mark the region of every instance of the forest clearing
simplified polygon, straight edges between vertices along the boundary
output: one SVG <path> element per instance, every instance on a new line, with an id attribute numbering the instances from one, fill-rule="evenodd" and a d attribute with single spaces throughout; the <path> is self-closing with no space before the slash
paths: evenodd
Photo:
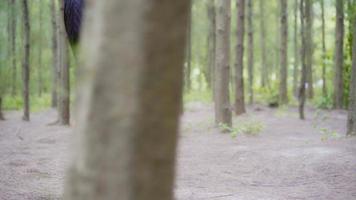
<path id="1" fill-rule="evenodd" d="M 299 121 L 296 108 L 290 108 L 282 110 L 259 106 L 248 107 L 249 113 L 234 119 L 236 125 L 240 122 L 246 122 L 263 123 L 263 128 L 256 135 L 242 134 L 235 137 L 228 133 L 222 133 L 210 123 L 213 119 L 211 105 L 199 103 L 192 103 L 186 106 L 187 111 L 183 116 L 177 160 L 177 176 L 175 186 L 175 199 L 179 200 L 194 199 L 240 200 L 281 199 L 324 199 L 335 200 L 339 199 L 350 200 L 355 199 L 356 195 L 355 187 L 356 183 L 356 148 L 355 144 L 356 138 L 348 139 L 344 136 L 346 115 L 345 111 L 319 111 L 318 116 L 313 116 L 309 121 Z M 7 113 L 8 122 L 0 122 L 2 129 L 0 136 L 1 140 L 0 147 L 0 191 L 2 199 L 11 200 L 40 199 L 61 199 L 66 166 L 69 162 L 71 128 L 59 126 L 46 125 L 56 119 L 55 111 L 37 112 L 30 123 L 24 123 L 19 120 L 20 113 L 16 112 Z M 323 132 L 323 128 L 334 131 L 334 134 Z M 313 110 L 309 108 L 306 113 L 313 114 Z"/>
<path id="2" fill-rule="evenodd" d="M 356 0 L 113 0 L 0 0 L 0 200 L 279 200 L 356 200 Z"/>

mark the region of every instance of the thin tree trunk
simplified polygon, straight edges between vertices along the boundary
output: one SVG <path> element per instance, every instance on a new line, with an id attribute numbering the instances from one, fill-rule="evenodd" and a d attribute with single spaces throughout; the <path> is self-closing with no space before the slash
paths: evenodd
<path id="1" fill-rule="evenodd" d="M 17 92 L 17 71 L 16 48 L 16 28 L 17 24 L 16 9 L 16 2 L 15 0 L 11 0 L 11 42 L 11 47 L 12 69 L 12 75 L 11 92 L 11 96 L 15 96 Z"/>
<path id="2" fill-rule="evenodd" d="M 245 23 L 245 0 L 237 0 L 237 33 L 236 54 L 236 61 L 235 66 L 236 72 L 235 70 L 236 75 L 235 98 L 235 114 L 238 115 L 245 113 L 244 89 L 243 70 L 243 65 L 244 45 Z"/>
<path id="3" fill-rule="evenodd" d="M 58 40 L 58 13 L 56 5 L 56 0 L 51 0 L 50 5 L 51 14 L 52 30 L 52 88 L 51 95 L 52 93 L 51 102 L 52 107 L 57 107 L 58 103 L 58 70 L 60 66 L 59 61 Z"/>
<path id="4" fill-rule="evenodd" d="M 344 0 L 337 0 L 336 3 L 336 33 L 335 40 L 334 69 L 335 70 L 334 75 L 334 108 L 339 109 L 343 108 L 343 91 L 344 87 L 343 80 L 343 65 L 344 61 L 343 59 L 344 31 Z"/>
<path id="5" fill-rule="evenodd" d="M 275 62 L 272 68 L 271 69 L 271 73 L 275 75 L 276 79 L 276 80 L 280 80 L 280 66 L 281 56 L 280 54 L 281 50 L 280 46 L 281 48 L 281 22 L 280 24 L 281 16 L 281 12 L 280 14 L 281 7 L 280 0 L 277 0 L 277 4 L 276 8 L 275 17 L 276 22 L 280 22 L 278 23 L 276 23 L 275 36 L 274 51 L 274 62 Z M 279 83 L 278 84 L 279 86 Z"/>
<path id="6" fill-rule="evenodd" d="M 322 83 L 323 81 L 322 88 L 322 93 L 325 98 L 327 95 L 326 77 L 326 50 L 325 33 L 325 11 L 324 0 L 322 0 L 320 1 L 321 5 L 322 30 Z"/>
<path id="7" fill-rule="evenodd" d="M 293 79 L 293 93 L 295 97 L 298 97 L 298 74 L 300 73 L 299 70 L 299 61 L 300 57 L 299 54 L 300 54 L 298 42 L 298 11 L 299 5 L 298 0 L 295 0 L 294 5 L 294 54 Z"/>
<path id="8" fill-rule="evenodd" d="M 353 41 L 352 60 L 352 70 L 351 75 L 350 92 L 349 109 L 347 125 L 347 135 L 350 135 L 355 136 L 356 134 L 356 38 L 355 40 L 356 34 L 356 17 L 352 17 L 354 18 L 353 31 Z"/>
<path id="9" fill-rule="evenodd" d="M 5 120 L 3 113 L 3 107 L 2 109 L 3 100 L 1 95 L 0 97 L 0 120 Z"/>
<path id="10" fill-rule="evenodd" d="M 306 97 L 305 84 L 306 86 L 306 72 L 307 74 L 306 65 L 306 51 L 307 41 L 305 31 L 305 0 L 300 0 L 300 14 L 301 28 L 300 26 L 302 44 L 301 47 L 301 62 L 302 66 L 301 75 L 301 79 L 299 91 L 299 115 L 300 119 L 304 120 L 305 118 L 304 109 Z"/>
<path id="11" fill-rule="evenodd" d="M 61 2 L 61 18 L 59 26 L 59 30 L 60 32 L 59 36 L 60 64 L 60 71 L 58 97 L 59 103 L 58 107 L 59 111 L 59 124 L 64 125 L 69 125 L 70 121 L 70 89 L 69 68 L 70 64 L 68 52 L 69 51 L 68 47 L 68 43 L 65 30 L 63 14 L 63 2 Z"/>
<path id="12" fill-rule="evenodd" d="M 305 15 L 306 21 L 305 26 L 306 24 L 305 31 L 307 41 L 306 44 L 307 46 L 306 51 L 306 55 L 307 75 L 307 94 L 308 98 L 312 99 L 314 95 L 313 80 L 313 71 L 312 67 L 313 63 L 313 58 L 314 46 L 312 34 L 313 26 L 313 0 L 305 0 Z"/>
<path id="13" fill-rule="evenodd" d="M 38 74 L 38 94 L 40 98 L 42 95 L 44 85 L 43 84 L 42 59 L 42 37 L 40 37 L 38 43 L 39 48 L 38 49 L 38 66 L 37 70 Z M 42 26 L 43 28 L 43 12 L 42 3 L 40 3 L 38 4 L 39 10 L 39 33 L 43 33 Z"/>
<path id="14" fill-rule="evenodd" d="M 81 53 L 86 57 L 78 88 L 78 113 L 76 131 L 79 151 L 76 151 L 65 188 L 64 200 L 163 200 L 173 200 L 174 171 L 179 115 L 182 91 L 184 56 L 189 7 L 189 0 L 172 1 L 146 0 L 105 0 L 86 4 L 86 12 Z M 99 32 L 97 28 L 104 30 Z"/>
<path id="15" fill-rule="evenodd" d="M 265 0 L 260 0 L 259 2 L 260 20 L 260 24 L 261 32 L 260 30 L 261 49 L 261 59 L 262 63 L 261 68 L 261 87 L 265 87 L 267 85 L 268 79 L 268 74 L 269 72 L 267 62 L 266 40 L 267 36 L 266 34 L 267 34 L 265 22 Z"/>
<path id="16" fill-rule="evenodd" d="M 214 68 L 215 63 L 215 59 L 216 37 L 215 33 L 216 27 L 216 17 L 215 4 L 214 0 L 209 0 L 207 4 L 208 15 L 209 27 L 209 32 L 207 40 L 208 48 L 208 69 L 210 78 L 210 82 L 208 79 L 208 87 L 212 89 L 214 94 L 214 88 L 211 86 L 214 85 L 214 74 L 215 66 Z"/>
<path id="17" fill-rule="evenodd" d="M 280 0 L 281 16 L 280 21 L 281 25 L 280 29 L 281 35 L 280 51 L 281 49 L 280 56 L 280 78 L 279 95 L 280 93 L 279 100 L 280 104 L 286 104 L 288 101 L 288 88 L 287 84 L 288 68 L 288 64 L 287 60 L 288 54 L 287 55 L 288 47 L 288 7 L 287 0 Z"/>
<path id="18" fill-rule="evenodd" d="M 221 1 L 221 0 L 217 2 L 216 25 L 216 44 L 215 83 L 215 120 L 217 125 L 223 124 L 229 127 L 232 125 L 231 112 L 229 97 L 230 97 L 229 92 L 230 63 L 230 40 L 231 4 L 231 0 L 227 0 Z"/>
<path id="19" fill-rule="evenodd" d="M 254 37 L 253 18 L 253 5 L 252 1 L 254 0 L 248 0 L 248 73 L 249 83 L 248 87 L 249 93 L 249 103 L 252 104 L 254 100 L 254 93 L 253 89 L 254 77 Z"/>
<path id="20" fill-rule="evenodd" d="M 24 29 L 24 57 L 22 69 L 23 89 L 23 97 L 24 107 L 23 120 L 25 121 L 29 121 L 30 119 L 30 105 L 29 100 L 30 102 L 29 95 L 29 91 L 30 71 L 30 23 L 29 14 L 28 1 L 26 0 L 22 0 L 23 17 Z"/>

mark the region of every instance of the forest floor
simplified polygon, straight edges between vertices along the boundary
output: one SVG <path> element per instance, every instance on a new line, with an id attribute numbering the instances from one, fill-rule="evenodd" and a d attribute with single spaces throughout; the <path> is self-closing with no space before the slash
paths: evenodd
<path id="1" fill-rule="evenodd" d="M 212 105 L 198 103 L 191 103 L 186 108 L 186 112 L 183 117 L 179 144 L 175 195 L 177 200 L 298 200 L 302 199 L 319 200 L 356 200 L 356 138 L 348 138 L 344 136 L 345 131 L 346 111 L 320 111 L 310 108 L 306 111 L 307 121 L 298 120 L 296 108 L 271 109 L 263 106 L 250 106 L 248 114 L 234 118 L 235 130 L 242 129 L 241 124 L 247 124 L 252 129 L 261 129 L 260 134 L 239 134 L 235 137 L 228 133 L 223 135 L 214 126 Z M 21 116 L 19 112 L 6 112 L 7 121 L 0 123 L 0 200 L 37 200 L 60 199 L 63 188 L 64 175 L 69 159 L 69 149 L 72 133 L 70 127 L 50 126 L 46 125 L 54 121 L 56 117 L 54 110 L 33 114 L 31 122 L 27 123 L 20 121 Z"/>

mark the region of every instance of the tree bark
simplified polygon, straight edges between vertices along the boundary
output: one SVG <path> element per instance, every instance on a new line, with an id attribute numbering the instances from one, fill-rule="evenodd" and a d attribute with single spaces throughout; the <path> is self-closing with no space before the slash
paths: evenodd
<path id="1" fill-rule="evenodd" d="M 42 37 L 39 37 L 38 42 L 38 66 L 37 70 L 38 74 L 38 93 L 39 97 L 41 97 L 43 92 L 44 85 L 43 84 L 43 80 L 42 57 Z M 43 8 L 42 3 L 40 3 L 38 4 L 39 12 L 39 33 L 43 33 L 42 26 L 43 28 Z"/>
<path id="2" fill-rule="evenodd" d="M 349 135 L 356 136 L 356 38 L 356 17 L 354 17 L 353 32 L 353 38 L 354 36 L 353 42 L 352 61 L 352 66 L 351 81 L 350 88 L 349 107 L 348 117 L 347 126 L 347 135 Z"/>
<path id="3" fill-rule="evenodd" d="M 235 98 L 235 113 L 236 115 L 240 115 L 246 112 L 245 110 L 244 91 L 243 69 L 243 65 L 244 45 L 245 23 L 245 0 L 237 0 L 237 33 L 236 54 L 236 61 L 235 66 L 236 72 L 235 70 L 236 75 Z"/>
<path id="4" fill-rule="evenodd" d="M 320 1 L 321 5 L 321 11 L 322 29 L 322 83 L 322 93 L 325 98 L 327 95 L 326 77 L 326 50 L 325 33 L 325 11 L 324 0 L 322 0 Z"/>
<path id="5" fill-rule="evenodd" d="M 294 3 L 294 42 L 294 53 L 293 78 L 293 93 L 295 97 L 298 97 L 298 74 L 300 73 L 299 66 L 300 53 L 299 49 L 298 36 L 298 11 L 299 5 L 298 0 L 295 0 Z"/>
<path id="6" fill-rule="evenodd" d="M 306 52 L 307 40 L 305 32 L 305 1 L 307 0 L 300 0 L 300 17 L 301 25 L 300 29 L 301 33 L 301 39 L 302 43 L 301 48 L 301 65 L 302 63 L 301 78 L 299 92 L 299 115 L 300 119 L 304 120 L 305 118 L 304 109 L 306 97 L 306 91 L 305 91 L 307 67 L 306 66 Z"/>
<path id="7" fill-rule="evenodd" d="M 343 94 L 344 90 L 343 77 L 343 65 L 344 61 L 343 58 L 343 54 L 344 48 L 343 50 L 344 40 L 344 0 L 340 0 L 336 1 L 336 29 L 335 42 L 334 63 L 334 71 L 335 69 L 334 76 L 334 105 L 333 105 L 335 109 L 341 109 L 343 106 Z"/>
<path id="8" fill-rule="evenodd" d="M 3 107 L 2 109 L 3 100 L 1 95 L 0 98 L 0 121 L 3 120 L 5 120 L 3 113 Z"/>
<path id="9" fill-rule="evenodd" d="M 280 0 L 281 16 L 280 21 L 281 25 L 280 30 L 281 34 L 280 53 L 280 76 L 279 97 L 279 101 L 280 105 L 288 103 L 288 88 L 287 84 L 288 68 L 288 64 L 287 60 L 288 54 L 287 55 L 288 47 L 288 7 L 287 0 Z"/>
<path id="10" fill-rule="evenodd" d="M 313 63 L 313 59 L 314 45 L 312 33 L 313 25 L 313 0 L 305 0 L 305 15 L 306 23 L 305 21 L 306 28 L 305 26 L 306 42 L 306 52 L 307 80 L 307 92 L 308 98 L 312 99 L 314 97 L 313 76 L 313 71 L 312 67 Z"/>
<path id="11" fill-rule="evenodd" d="M 105 1 L 87 1 L 81 51 L 85 67 L 81 70 L 78 87 L 77 118 L 75 130 L 78 141 L 77 150 L 72 163 L 65 189 L 64 200 L 118 200 L 173 200 L 174 170 L 179 116 L 182 92 L 184 55 L 190 0 L 171 1 L 149 0 L 107 0 Z"/>
<path id="12" fill-rule="evenodd" d="M 17 24 L 16 9 L 16 2 L 15 0 L 11 0 L 11 42 L 11 47 L 12 69 L 12 75 L 11 92 L 11 96 L 15 96 L 17 92 L 17 70 L 16 47 L 16 29 Z"/>
<path id="13" fill-rule="evenodd" d="M 51 15 L 52 35 L 52 88 L 51 93 L 52 97 L 51 98 L 51 105 L 53 108 L 58 106 L 58 80 L 59 76 L 58 71 L 59 67 L 59 61 L 58 40 L 58 11 L 56 5 L 56 1 L 58 0 L 51 0 L 50 5 Z"/>
<path id="14" fill-rule="evenodd" d="M 59 45 L 60 65 L 59 82 L 58 99 L 59 103 L 58 108 L 59 120 L 59 124 L 64 125 L 69 125 L 70 123 L 70 75 L 69 70 L 70 64 L 68 52 L 69 51 L 68 42 L 65 30 L 63 13 L 64 5 L 62 1 L 60 1 L 61 9 L 60 8 L 61 14 L 61 19 L 59 25 Z"/>
<path id="15" fill-rule="evenodd" d="M 208 88 L 212 89 L 214 94 L 214 88 L 211 86 L 214 85 L 214 74 L 215 66 L 214 68 L 215 62 L 215 56 L 216 40 L 216 36 L 215 32 L 216 28 L 216 20 L 215 1 L 213 0 L 208 0 L 207 5 L 208 16 L 209 26 L 209 31 L 207 40 L 208 52 L 208 66 L 207 66 L 210 78 L 207 80 L 208 84 Z"/>
<path id="16" fill-rule="evenodd" d="M 269 71 L 267 63 L 267 58 L 266 43 L 267 33 L 265 23 L 265 0 L 261 0 L 259 1 L 260 19 L 260 24 L 261 32 L 260 30 L 261 50 L 261 59 L 262 63 L 261 68 L 261 87 L 266 87 L 266 86 L 268 83 L 268 75 Z"/>
<path id="17" fill-rule="evenodd" d="M 22 0 L 23 17 L 24 29 L 24 52 L 22 68 L 23 91 L 23 99 L 24 105 L 23 120 L 25 121 L 29 121 L 30 119 L 30 105 L 29 100 L 30 102 L 29 91 L 30 71 L 30 23 L 29 14 L 28 1 L 26 0 Z"/>
<path id="18" fill-rule="evenodd" d="M 223 124 L 229 127 L 231 127 L 232 122 L 231 115 L 229 88 L 230 66 L 230 40 L 231 4 L 231 0 L 217 0 L 216 26 L 216 39 L 215 78 L 215 120 L 217 125 Z"/>
<path id="19" fill-rule="evenodd" d="M 253 18 L 253 5 L 252 1 L 254 0 L 248 0 L 248 77 L 249 83 L 248 87 L 249 93 L 249 103 L 252 104 L 254 100 L 254 93 L 253 89 L 254 77 L 254 37 Z"/>

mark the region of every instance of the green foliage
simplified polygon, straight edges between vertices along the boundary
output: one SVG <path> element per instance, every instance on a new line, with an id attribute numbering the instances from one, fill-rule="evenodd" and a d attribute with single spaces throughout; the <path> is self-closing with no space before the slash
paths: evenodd
<path id="1" fill-rule="evenodd" d="M 51 105 L 51 97 L 49 94 L 45 94 L 40 97 L 32 95 L 30 98 L 30 106 L 31 112 L 35 112 L 43 110 L 50 107 Z M 9 96 L 5 96 L 3 104 L 5 110 L 21 110 L 23 107 L 23 100 L 21 96 L 15 96 L 13 97 Z"/>
<path id="2" fill-rule="evenodd" d="M 264 124 L 261 122 L 253 120 L 249 121 L 242 121 L 237 123 L 238 125 L 234 127 L 229 127 L 228 125 L 224 124 L 219 124 L 219 128 L 224 132 L 228 132 L 231 136 L 233 138 L 237 137 L 238 134 L 244 134 L 252 136 L 256 136 L 260 134 L 263 130 L 264 128 Z"/>
<path id="3" fill-rule="evenodd" d="M 318 109 L 331 109 L 333 106 L 333 100 L 331 95 L 324 96 L 322 95 L 317 95 L 314 100 L 313 103 Z"/>
<path id="4" fill-rule="evenodd" d="M 259 102 L 267 102 L 267 104 L 276 103 L 278 103 L 279 99 L 279 94 L 278 87 L 276 86 L 274 86 L 269 88 L 267 87 L 263 87 L 265 88 L 260 87 L 255 89 L 256 97 L 256 101 Z"/>
<path id="5" fill-rule="evenodd" d="M 321 128 L 320 131 L 322 135 L 321 138 L 322 141 L 326 141 L 332 139 L 337 139 L 341 138 L 341 135 L 335 131 L 327 129 L 328 128 Z"/>
<path id="6" fill-rule="evenodd" d="M 191 91 L 184 94 L 184 103 L 195 102 L 211 103 L 212 101 L 212 93 L 209 91 L 203 91 L 191 90 Z"/>

